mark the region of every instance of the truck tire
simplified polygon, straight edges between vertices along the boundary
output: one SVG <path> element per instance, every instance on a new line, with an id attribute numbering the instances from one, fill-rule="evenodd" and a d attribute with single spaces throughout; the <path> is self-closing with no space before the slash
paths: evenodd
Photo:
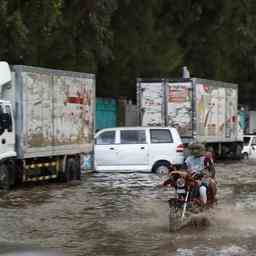
<path id="1" fill-rule="evenodd" d="M 0 164 L 0 187 L 5 190 L 9 190 L 11 186 L 10 177 L 10 175 L 6 164 L 2 163 L 4 164 Z"/>
<path id="2" fill-rule="evenodd" d="M 7 169 L 8 167 L 9 177 L 9 181 L 11 186 L 15 185 L 16 183 L 17 175 L 18 177 L 18 172 L 16 164 L 14 160 L 10 160 L 9 162 L 8 160 Z"/>
<path id="3" fill-rule="evenodd" d="M 80 158 L 76 158 L 74 161 L 75 165 L 75 179 L 77 180 L 81 180 L 81 169 Z"/>
<path id="4" fill-rule="evenodd" d="M 66 161 L 65 167 L 64 171 L 63 169 L 58 172 L 58 178 L 57 178 L 59 182 L 68 182 L 72 180 L 73 174 L 73 160 L 72 158 L 68 158 Z"/>
<path id="5" fill-rule="evenodd" d="M 75 175 L 75 163 L 73 158 L 69 158 L 67 161 L 67 164 L 66 169 L 64 175 L 65 181 L 68 182 L 72 181 L 74 179 Z"/>
<path id="6" fill-rule="evenodd" d="M 235 159 L 238 160 L 239 160 L 243 159 L 242 148 L 242 146 L 241 145 L 237 145 L 236 148 L 235 155 Z"/>

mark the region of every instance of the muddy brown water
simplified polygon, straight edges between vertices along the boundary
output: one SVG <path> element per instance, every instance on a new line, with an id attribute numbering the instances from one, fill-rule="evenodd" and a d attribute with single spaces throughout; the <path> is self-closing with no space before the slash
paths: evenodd
<path id="1" fill-rule="evenodd" d="M 3 253 L 5 248 L 15 245 L 13 250 L 18 251 L 18 245 L 24 248 L 38 247 L 48 249 L 60 250 L 64 255 L 95 255 L 99 256 L 118 255 L 126 256 L 131 255 L 151 256 L 155 255 L 198 256 L 202 255 L 219 256 L 256 255 L 256 162 L 242 161 L 240 162 L 222 162 L 217 164 L 218 204 L 210 213 L 211 218 L 210 226 L 198 228 L 188 227 L 174 234 L 168 232 L 168 208 L 167 199 L 172 193 L 171 189 L 157 187 L 162 179 L 158 176 L 153 174 L 133 173 L 123 174 L 97 173 L 83 176 L 82 184 L 76 185 L 59 184 L 53 183 L 23 185 L 8 193 L 0 193 L 0 253 Z"/>

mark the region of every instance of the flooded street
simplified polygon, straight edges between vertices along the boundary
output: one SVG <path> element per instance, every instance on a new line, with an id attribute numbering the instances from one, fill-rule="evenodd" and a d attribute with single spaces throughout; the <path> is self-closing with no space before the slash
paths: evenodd
<path id="1" fill-rule="evenodd" d="M 167 199 L 172 192 L 167 188 L 159 188 L 160 179 L 157 175 L 140 173 L 118 174 L 101 173 L 84 175 L 81 184 L 75 186 L 52 183 L 36 185 L 24 185 L 6 194 L 2 193 L 0 197 L 0 243 L 5 244 L 11 243 L 62 250 L 66 255 L 95 255 L 99 256 L 116 255 L 162 255 L 175 255 L 179 256 L 204 255 L 214 256 L 227 255 L 256 255 L 256 163 L 243 161 L 239 162 L 218 163 L 216 167 L 216 177 L 218 184 L 218 204 L 211 213 L 211 221 L 210 226 L 199 229 L 188 227 L 174 234 L 168 232 L 168 208 Z"/>

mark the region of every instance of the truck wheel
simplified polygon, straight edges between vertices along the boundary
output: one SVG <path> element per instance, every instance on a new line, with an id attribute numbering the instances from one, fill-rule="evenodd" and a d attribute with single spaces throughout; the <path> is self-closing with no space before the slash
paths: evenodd
<path id="1" fill-rule="evenodd" d="M 237 160 L 241 160 L 243 158 L 242 151 L 242 146 L 241 145 L 237 145 L 236 147 L 235 156 L 236 161 Z"/>
<path id="2" fill-rule="evenodd" d="M 9 176 L 9 180 L 10 186 L 12 186 L 16 184 L 16 180 L 18 175 L 18 171 L 16 167 L 16 165 L 14 161 L 15 160 L 10 160 L 9 162 L 8 160 L 7 167 Z"/>
<path id="3" fill-rule="evenodd" d="M 5 164 L 1 164 L 0 167 L 0 187 L 5 190 L 9 190 L 11 185 L 8 169 L 6 165 Z"/>
<path id="4" fill-rule="evenodd" d="M 75 159 L 74 164 L 75 162 L 75 179 L 77 180 L 81 180 L 81 168 L 80 159 L 78 158 L 79 159 Z"/>
<path id="5" fill-rule="evenodd" d="M 65 170 L 60 170 L 58 173 L 58 178 L 57 176 L 58 181 L 63 182 L 68 182 L 72 180 L 73 174 L 73 160 L 74 159 L 70 158 L 66 160 Z"/>
<path id="6" fill-rule="evenodd" d="M 75 163 L 73 158 L 70 158 L 67 160 L 67 164 L 66 169 L 64 175 L 66 183 L 67 182 L 72 181 L 74 179 L 75 175 Z"/>

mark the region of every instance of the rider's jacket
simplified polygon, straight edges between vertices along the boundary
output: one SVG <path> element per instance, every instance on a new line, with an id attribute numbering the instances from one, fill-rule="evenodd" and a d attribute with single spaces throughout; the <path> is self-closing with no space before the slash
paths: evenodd
<path id="1" fill-rule="evenodd" d="M 202 155 L 204 156 L 188 156 L 186 160 L 185 161 L 186 167 L 188 172 L 193 176 L 197 174 L 202 174 L 203 171 L 208 168 L 210 163 L 209 164 L 210 160 L 208 156 Z"/>
<path id="2" fill-rule="evenodd" d="M 208 156 L 189 156 L 185 161 L 186 166 L 187 168 L 187 172 L 189 172 L 192 177 L 196 176 L 197 175 L 202 175 L 200 179 L 200 185 L 204 185 L 204 186 L 208 187 L 208 176 L 205 176 L 206 172 L 206 170 L 208 170 L 210 160 Z"/>
<path id="3" fill-rule="evenodd" d="M 201 156 L 197 157 L 193 156 L 188 156 L 186 160 L 185 159 L 186 168 L 187 166 L 187 170 L 193 177 L 196 174 L 201 174 L 202 171 L 205 167 L 205 156 Z"/>

